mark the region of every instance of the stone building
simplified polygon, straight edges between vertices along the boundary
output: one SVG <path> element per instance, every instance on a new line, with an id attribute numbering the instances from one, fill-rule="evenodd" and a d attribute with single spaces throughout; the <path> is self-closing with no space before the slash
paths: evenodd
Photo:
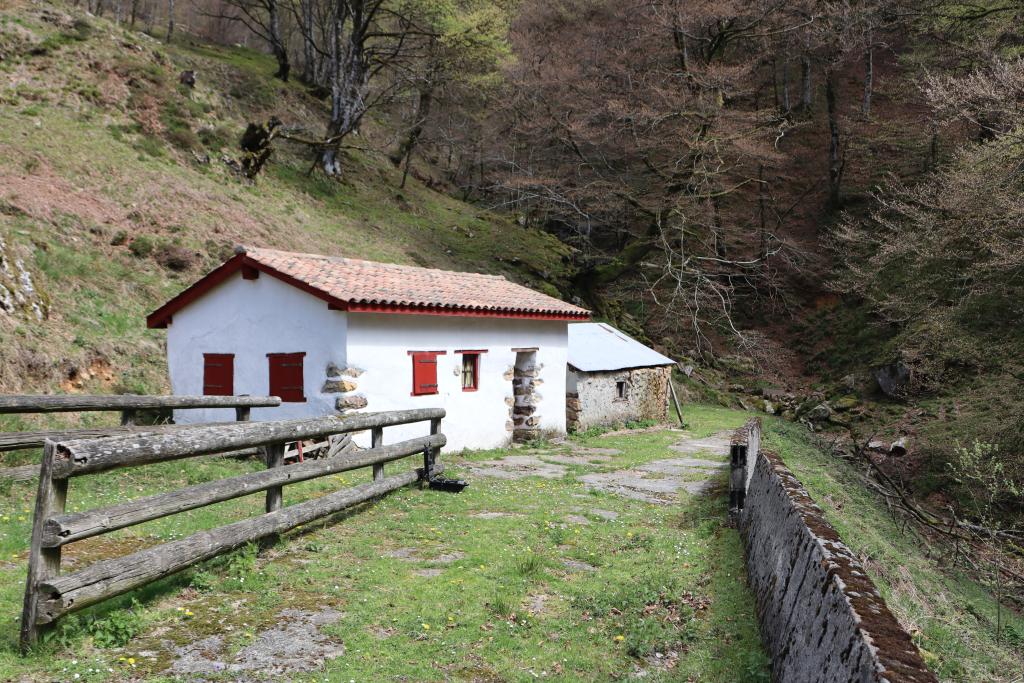
<path id="1" fill-rule="evenodd" d="M 569 325 L 568 360 L 566 379 L 566 422 L 568 430 L 583 430 L 595 426 L 617 424 L 635 420 L 666 420 L 671 369 L 675 361 L 642 344 L 609 325 L 602 323 L 575 323 Z"/>

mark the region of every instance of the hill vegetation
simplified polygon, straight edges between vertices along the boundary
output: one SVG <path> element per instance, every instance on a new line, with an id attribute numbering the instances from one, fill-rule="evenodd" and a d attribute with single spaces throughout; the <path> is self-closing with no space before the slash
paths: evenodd
<path id="1" fill-rule="evenodd" d="M 299 123 L 317 121 L 325 106 L 302 87 L 273 80 L 270 57 L 245 48 L 163 43 L 110 22 L 57 6 L 23 4 L 0 12 L 0 68 L 4 73 L 0 113 L 0 285 L 0 334 L 6 340 L 0 351 L 0 388 L 5 391 L 70 390 L 156 392 L 168 390 L 160 335 L 146 330 L 143 316 L 223 259 L 240 243 L 445 268 L 481 270 L 502 275 L 558 296 L 573 272 L 569 248 L 536 228 L 521 227 L 498 215 L 462 202 L 411 178 L 401 187 L 401 173 L 381 156 L 349 149 L 345 158 L 349 172 L 342 181 L 307 175 L 308 161 L 302 150 L 280 149 L 256 183 L 231 170 L 242 153 L 237 144 L 249 121 L 263 122 L 275 115 Z M 188 69 L 199 74 L 194 90 L 178 83 L 179 73 Z"/>

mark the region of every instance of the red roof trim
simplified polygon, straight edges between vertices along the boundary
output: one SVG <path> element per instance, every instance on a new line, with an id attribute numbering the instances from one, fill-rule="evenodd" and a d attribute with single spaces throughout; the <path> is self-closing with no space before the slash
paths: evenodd
<path id="1" fill-rule="evenodd" d="M 546 320 L 590 320 L 590 314 L 576 314 L 545 311 L 520 311 L 497 309 L 484 309 L 445 307 L 433 305 L 427 306 L 422 306 L 395 304 L 374 304 L 358 302 L 349 304 L 347 310 L 350 312 L 406 314 L 469 317 L 511 318 Z"/>
<path id="2" fill-rule="evenodd" d="M 261 271 L 327 302 L 329 309 L 355 312 L 498 318 L 548 320 L 555 321 L 590 320 L 590 313 L 573 313 L 546 311 L 520 311 L 504 309 L 486 309 L 450 306 L 355 302 L 343 301 L 303 281 L 277 270 L 242 253 L 236 255 L 215 269 L 147 316 L 147 328 L 166 328 L 171 321 L 173 314 L 192 303 L 223 282 L 239 270 L 251 271 Z"/>
<path id="3" fill-rule="evenodd" d="M 165 328 L 170 321 L 173 314 L 194 301 L 211 289 L 225 281 L 228 277 L 241 268 L 243 255 L 239 253 L 212 271 L 181 293 L 147 316 L 147 328 Z"/>
<path id="4" fill-rule="evenodd" d="M 345 310 L 349 307 L 346 303 L 298 279 L 269 267 L 247 256 L 243 253 L 233 257 L 212 271 L 158 309 L 147 316 L 147 328 L 165 328 L 175 313 L 195 301 L 238 271 L 252 269 L 266 273 L 326 301 L 333 310 Z"/>

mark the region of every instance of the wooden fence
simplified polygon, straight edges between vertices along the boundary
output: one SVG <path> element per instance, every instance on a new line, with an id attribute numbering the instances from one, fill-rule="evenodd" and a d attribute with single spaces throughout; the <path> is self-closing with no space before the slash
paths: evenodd
<path id="1" fill-rule="evenodd" d="M 152 396 L 129 395 L 0 395 L 0 414 L 35 414 L 60 412 L 121 411 L 121 426 L 115 426 L 39 431 L 0 432 L 0 452 L 42 447 L 46 440 L 59 441 L 106 437 L 137 432 L 158 433 L 175 431 L 189 425 L 135 425 L 140 411 L 158 409 L 234 408 L 236 421 L 248 421 L 253 407 L 278 407 L 281 403 L 280 398 L 269 396 Z M 11 479 L 29 479 L 35 476 L 38 466 L 33 465 L 0 470 L 0 476 Z"/>
<path id="2" fill-rule="evenodd" d="M 168 433 L 123 435 L 89 440 L 46 441 L 34 514 L 21 632 L 21 645 L 24 651 L 36 643 L 40 633 L 65 614 L 131 590 L 253 541 L 277 534 L 431 476 L 442 469 L 434 460 L 447 439 L 439 432 L 444 409 L 432 408 L 272 422 L 196 426 Z M 255 448 L 261 449 L 269 469 L 200 484 L 84 512 L 64 513 L 69 482 L 73 478 L 121 468 Z M 173 514 L 256 493 L 266 491 L 266 513 L 117 558 L 104 560 L 70 574 L 60 574 L 61 549 L 64 545 Z M 285 443 L 349 433 L 371 429 L 371 449 L 284 466 Z M 284 508 L 282 486 L 364 467 L 373 467 L 373 481 Z M 430 435 L 383 446 L 383 428 L 429 420 Z M 385 478 L 384 463 L 422 452 L 423 467 Z"/>

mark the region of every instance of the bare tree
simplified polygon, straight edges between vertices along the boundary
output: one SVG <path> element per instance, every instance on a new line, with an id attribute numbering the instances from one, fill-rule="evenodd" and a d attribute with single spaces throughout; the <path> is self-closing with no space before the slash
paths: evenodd
<path id="1" fill-rule="evenodd" d="M 218 10 L 201 12 L 208 17 L 238 23 L 245 26 L 249 31 L 264 40 L 275 58 L 278 67 L 274 76 L 286 82 L 289 78 L 291 69 L 289 53 L 285 37 L 286 33 L 282 25 L 282 11 L 278 0 L 219 0 L 220 4 Z"/>

